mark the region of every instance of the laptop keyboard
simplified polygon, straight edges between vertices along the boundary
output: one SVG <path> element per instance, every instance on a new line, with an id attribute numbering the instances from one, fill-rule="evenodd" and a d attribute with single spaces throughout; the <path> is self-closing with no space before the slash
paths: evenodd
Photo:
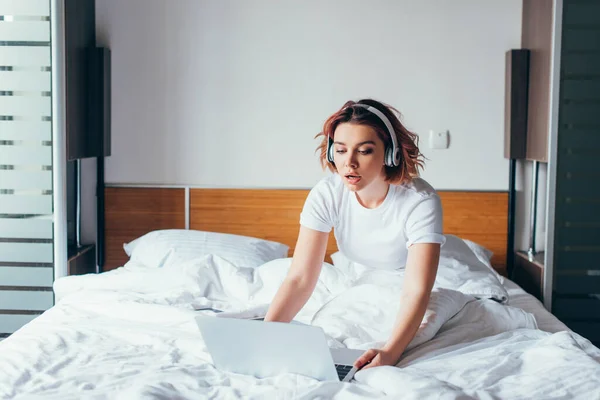
<path id="1" fill-rule="evenodd" d="M 352 366 L 348 365 L 335 364 L 336 370 L 340 381 L 342 381 L 350 371 L 352 368 Z"/>

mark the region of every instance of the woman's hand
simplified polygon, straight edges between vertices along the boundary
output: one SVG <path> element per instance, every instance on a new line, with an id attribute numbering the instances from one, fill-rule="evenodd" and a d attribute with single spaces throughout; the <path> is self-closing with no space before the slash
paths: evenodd
<path id="1" fill-rule="evenodd" d="M 369 349 L 360 357 L 354 362 L 354 366 L 358 369 L 366 369 L 379 366 L 383 366 L 388 365 L 392 366 L 396 365 L 400 357 L 392 351 L 384 349 Z"/>

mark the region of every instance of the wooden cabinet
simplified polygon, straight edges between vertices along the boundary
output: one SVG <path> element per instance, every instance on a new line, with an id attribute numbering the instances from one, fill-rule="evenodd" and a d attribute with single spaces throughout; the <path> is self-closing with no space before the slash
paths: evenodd
<path id="1" fill-rule="evenodd" d="M 545 0 L 523 0 L 521 48 L 530 50 L 529 69 L 528 106 L 527 119 L 526 159 L 544 162 L 548 162 L 548 149 L 550 102 L 552 39 L 552 27 L 553 1 Z"/>
<path id="2" fill-rule="evenodd" d="M 542 284 L 544 264 L 543 265 L 544 255 L 543 251 L 534 255 L 533 260 L 530 260 L 527 253 L 523 251 L 517 251 L 514 255 L 514 272 L 511 279 L 526 291 L 534 296 L 539 300 L 542 300 Z"/>
<path id="3" fill-rule="evenodd" d="M 81 275 L 96 272 L 96 246 L 92 243 L 87 245 L 82 245 L 79 249 L 75 246 L 69 246 L 68 253 L 68 275 Z"/>

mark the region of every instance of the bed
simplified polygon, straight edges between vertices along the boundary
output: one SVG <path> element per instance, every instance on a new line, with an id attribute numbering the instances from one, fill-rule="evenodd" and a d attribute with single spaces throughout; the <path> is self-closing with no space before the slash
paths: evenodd
<path id="1" fill-rule="evenodd" d="M 305 191 L 171 188 L 108 188 L 106 194 L 106 272 L 96 275 L 71 276 L 55 281 L 56 305 L 0 343 L 0 398 L 55 399 L 107 398 L 114 399 L 278 398 L 406 398 L 410 399 L 519 398 L 600 398 L 600 351 L 584 338 L 571 331 L 542 307 L 541 303 L 504 276 L 506 249 L 506 193 L 493 192 L 440 192 L 445 212 L 445 228 L 449 238 L 442 252 L 440 271 L 424 321 L 397 367 L 382 367 L 359 372 L 352 383 L 323 382 L 291 373 L 263 379 L 223 372 L 214 367 L 193 318 L 200 314 L 219 316 L 219 311 L 242 314 L 268 304 L 289 266 L 299 210 Z M 383 341 L 393 322 L 402 273 L 391 271 L 374 271 L 348 262 L 331 242 L 316 291 L 296 320 L 322 327 L 331 347 L 369 348 Z"/>

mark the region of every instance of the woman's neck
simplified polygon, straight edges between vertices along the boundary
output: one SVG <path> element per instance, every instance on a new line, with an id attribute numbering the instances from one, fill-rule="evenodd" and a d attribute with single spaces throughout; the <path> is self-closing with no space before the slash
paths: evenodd
<path id="1" fill-rule="evenodd" d="M 381 205 L 384 201 L 386 197 L 389 190 L 389 183 L 382 181 L 374 182 L 367 187 L 355 193 L 358 201 L 363 207 L 370 209 L 376 208 Z"/>

